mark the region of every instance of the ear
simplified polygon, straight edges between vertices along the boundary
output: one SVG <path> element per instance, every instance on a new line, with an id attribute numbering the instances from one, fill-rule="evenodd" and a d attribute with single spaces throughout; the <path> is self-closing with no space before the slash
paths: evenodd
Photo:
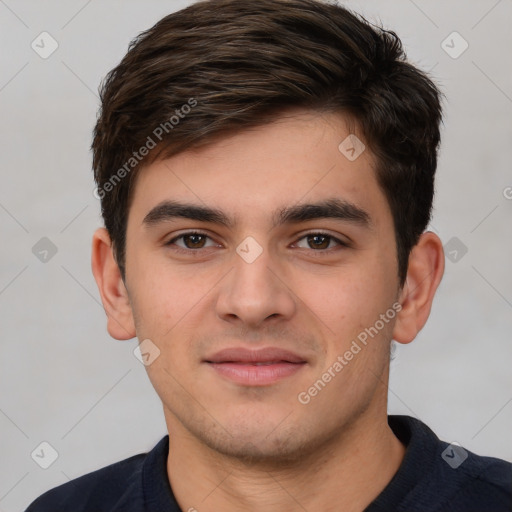
<path id="1" fill-rule="evenodd" d="M 429 317 L 434 296 L 443 275 L 445 261 L 442 243 L 439 237 L 432 232 L 425 232 L 420 237 L 418 242 L 413 248 L 410 254 L 406 281 L 401 291 L 399 299 L 402 308 L 397 317 L 393 332 L 393 339 L 400 343 L 406 344 L 412 341 L 423 327 Z"/>
<path id="2" fill-rule="evenodd" d="M 93 236 L 91 264 L 93 273 L 100 293 L 102 302 L 107 316 L 107 328 L 110 335 L 114 338 L 120 340 L 127 340 L 136 336 L 134 320 L 129 297 L 113 252 L 110 236 L 105 228 L 98 228 Z"/>

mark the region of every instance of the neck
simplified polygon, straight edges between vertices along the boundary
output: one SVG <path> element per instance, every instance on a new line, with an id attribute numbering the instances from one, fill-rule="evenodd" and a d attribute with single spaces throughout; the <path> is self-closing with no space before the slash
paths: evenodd
<path id="1" fill-rule="evenodd" d="M 277 512 L 301 510 L 331 512 L 342 510 L 346 512 L 360 512 L 370 504 L 386 486 L 399 468 L 405 453 L 405 448 L 388 427 L 386 410 L 377 415 L 369 409 L 348 427 L 316 450 L 296 463 L 278 467 L 267 464 L 252 464 L 227 457 L 201 444 L 176 421 L 171 422 L 169 450 L 167 469 L 174 495 L 183 511 L 211 512 L 221 510 L 225 512 L 256 511 Z"/>

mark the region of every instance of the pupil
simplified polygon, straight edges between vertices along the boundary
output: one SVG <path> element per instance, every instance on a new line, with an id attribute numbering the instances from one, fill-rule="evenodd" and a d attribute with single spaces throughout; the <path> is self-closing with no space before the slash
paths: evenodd
<path id="1" fill-rule="evenodd" d="M 329 237 L 322 235 L 311 235 L 309 238 L 310 243 L 313 239 L 313 244 L 314 244 L 316 248 L 325 248 L 329 245 L 328 240 L 329 242 Z M 327 240 L 327 245 L 326 243 Z"/>
<path id="2" fill-rule="evenodd" d="M 204 242 L 204 238 L 203 235 L 197 234 L 195 235 L 188 235 L 187 238 L 190 243 L 191 241 L 191 243 L 187 245 L 191 245 L 195 247 L 198 246 L 202 246 L 201 242 Z"/>

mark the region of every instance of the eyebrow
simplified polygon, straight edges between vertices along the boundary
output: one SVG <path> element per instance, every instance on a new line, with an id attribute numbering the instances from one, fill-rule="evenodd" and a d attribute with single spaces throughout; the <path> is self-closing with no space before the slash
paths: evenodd
<path id="1" fill-rule="evenodd" d="M 272 216 L 274 228 L 279 225 L 296 223 L 319 219 L 334 219 L 348 221 L 370 229 L 373 225 L 369 213 L 351 202 L 337 198 L 331 198 L 315 203 L 299 204 L 279 209 Z M 144 217 L 143 224 L 149 227 L 178 218 L 182 218 L 196 221 L 214 223 L 230 228 L 234 227 L 236 220 L 231 218 L 221 210 L 216 208 L 185 203 L 173 200 L 166 200 L 151 209 L 148 214 Z"/>
<path id="2" fill-rule="evenodd" d="M 301 222 L 319 219 L 333 219 L 347 221 L 354 223 L 367 228 L 372 227 L 371 217 L 368 212 L 352 203 L 348 201 L 336 198 L 332 198 L 316 203 L 299 204 L 289 207 L 283 208 L 273 216 L 273 226 L 284 224 Z"/>
<path id="3" fill-rule="evenodd" d="M 167 221 L 171 221 L 177 218 L 183 218 L 198 221 L 216 223 L 228 227 L 233 227 L 234 223 L 226 214 L 219 209 L 184 203 L 172 200 L 166 200 L 151 209 L 145 217 L 143 221 L 143 225 L 152 226 Z"/>

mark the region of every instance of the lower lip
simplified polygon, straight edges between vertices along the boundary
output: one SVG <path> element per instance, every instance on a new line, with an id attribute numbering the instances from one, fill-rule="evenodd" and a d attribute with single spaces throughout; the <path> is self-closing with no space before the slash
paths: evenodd
<path id="1" fill-rule="evenodd" d="M 257 365 L 242 363 L 228 363 L 208 363 L 214 370 L 224 377 L 239 384 L 249 386 L 262 386 L 272 384 L 297 373 L 306 363 L 296 363 L 282 362 L 266 365 Z"/>

